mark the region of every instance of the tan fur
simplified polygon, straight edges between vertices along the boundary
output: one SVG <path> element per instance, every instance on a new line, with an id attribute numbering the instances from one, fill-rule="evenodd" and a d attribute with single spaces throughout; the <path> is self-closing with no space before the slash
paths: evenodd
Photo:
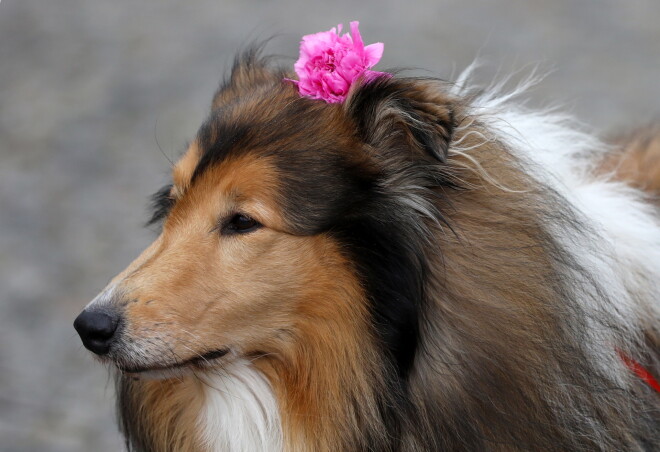
<path id="1" fill-rule="evenodd" d="M 137 414 L 140 418 L 144 429 L 143 434 L 156 451 L 198 452 L 205 451 L 206 447 L 200 442 L 199 427 L 199 413 L 203 410 L 204 403 L 202 382 L 195 378 L 190 378 L 159 380 L 141 380 L 136 377 L 133 383 L 135 391 L 140 395 L 139 410 Z"/>
<path id="2" fill-rule="evenodd" d="M 656 202 L 660 203 L 660 126 L 656 126 L 638 130 L 630 134 L 620 137 L 614 141 L 616 149 L 610 153 L 601 165 L 600 171 L 606 173 L 613 173 L 615 178 L 630 184 L 655 196 Z"/>
<path id="3" fill-rule="evenodd" d="M 172 171 L 172 179 L 175 193 L 175 198 L 180 198 L 188 187 L 196 166 L 199 161 L 201 153 L 196 141 L 190 144 L 188 149 L 175 165 Z"/>
<path id="4" fill-rule="evenodd" d="M 309 279 L 299 289 L 299 296 L 302 301 L 292 315 L 297 319 L 295 333 L 298 337 L 295 343 L 283 337 L 277 353 L 254 362 L 271 380 L 281 405 L 283 420 L 286 450 L 301 452 L 311 450 L 326 452 L 341 450 L 359 438 L 337 436 L 337 432 L 351 432 L 355 429 L 356 414 L 347 395 L 352 397 L 367 410 L 374 402 L 371 398 L 371 390 L 368 385 L 374 376 L 364 374 L 365 362 L 375 359 L 368 353 L 371 347 L 366 320 L 365 306 L 361 289 L 350 272 L 327 272 L 324 268 L 350 268 L 347 262 L 336 263 L 329 260 L 343 260 L 332 243 L 324 237 L 313 239 L 314 253 L 320 260 L 316 262 L 306 259 L 300 260 L 301 265 L 309 266 Z"/>

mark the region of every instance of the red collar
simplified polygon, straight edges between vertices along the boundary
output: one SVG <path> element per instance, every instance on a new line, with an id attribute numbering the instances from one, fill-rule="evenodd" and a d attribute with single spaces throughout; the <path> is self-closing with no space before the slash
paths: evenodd
<path id="1" fill-rule="evenodd" d="M 621 352 L 619 354 L 626 365 L 629 369 L 652 388 L 660 394 L 660 384 L 656 378 L 645 368 L 637 361 Z"/>

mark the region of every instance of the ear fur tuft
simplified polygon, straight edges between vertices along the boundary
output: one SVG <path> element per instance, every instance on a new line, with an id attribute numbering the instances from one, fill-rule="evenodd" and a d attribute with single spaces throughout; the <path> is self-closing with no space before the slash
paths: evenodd
<path id="1" fill-rule="evenodd" d="M 360 135 L 366 142 L 381 152 L 403 152 L 402 146 L 424 158 L 430 158 L 444 163 L 447 159 L 448 151 L 454 126 L 454 115 L 447 97 L 429 81 L 419 79 L 405 78 L 399 79 L 386 75 L 367 82 L 357 83 L 345 104 L 346 111 L 356 121 Z"/>

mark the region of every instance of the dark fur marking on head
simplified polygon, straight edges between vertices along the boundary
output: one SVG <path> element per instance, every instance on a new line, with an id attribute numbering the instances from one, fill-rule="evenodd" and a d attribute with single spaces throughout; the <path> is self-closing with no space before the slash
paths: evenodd
<path id="1" fill-rule="evenodd" d="M 250 127 L 245 124 L 239 123 L 225 122 L 221 120 L 222 115 L 222 111 L 217 111 L 212 114 L 210 119 L 203 125 L 198 134 L 198 138 L 200 146 L 204 151 L 194 171 L 190 182 L 193 183 L 210 167 L 225 159 L 230 152 L 237 147 L 240 143 L 248 138 Z"/>

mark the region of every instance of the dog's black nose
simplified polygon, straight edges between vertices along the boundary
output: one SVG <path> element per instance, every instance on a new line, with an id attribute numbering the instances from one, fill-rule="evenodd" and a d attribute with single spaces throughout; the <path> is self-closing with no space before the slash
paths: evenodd
<path id="1" fill-rule="evenodd" d="M 76 318 L 73 324 L 83 343 L 86 348 L 98 355 L 105 355 L 109 350 L 111 341 L 117 328 L 119 321 L 119 315 L 106 311 L 83 310 L 81 314 Z"/>

